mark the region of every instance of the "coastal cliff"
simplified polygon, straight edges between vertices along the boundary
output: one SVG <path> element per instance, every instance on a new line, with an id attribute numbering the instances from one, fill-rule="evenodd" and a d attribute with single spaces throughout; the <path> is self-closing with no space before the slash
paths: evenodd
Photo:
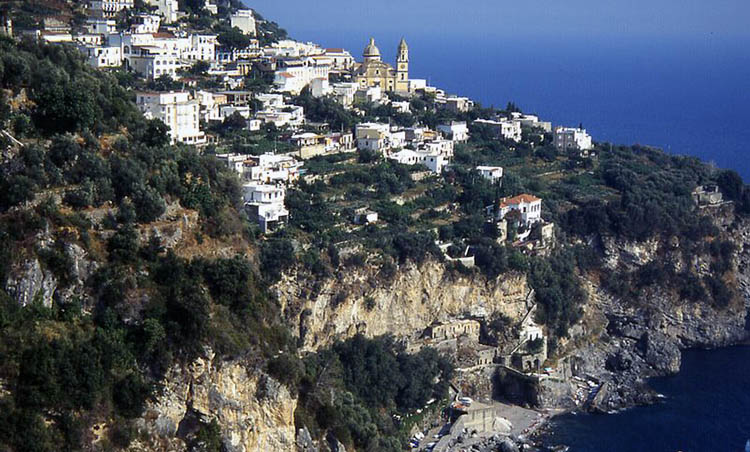
<path id="1" fill-rule="evenodd" d="M 591 409 L 609 411 L 655 401 L 658 396 L 646 386 L 645 378 L 673 374 L 680 371 L 680 350 L 688 348 L 714 348 L 735 344 L 748 338 L 747 317 L 750 295 L 748 283 L 750 276 L 750 256 L 747 245 L 750 234 L 750 221 L 735 217 L 731 209 L 724 208 L 713 211 L 716 224 L 721 228 L 720 239 L 734 245 L 726 271 L 717 276 L 725 281 L 731 295 L 725 305 L 717 305 L 708 292 L 700 299 L 686 299 L 680 288 L 666 282 L 638 288 L 626 296 L 615 295 L 602 284 L 605 274 L 624 274 L 641 269 L 655 262 L 672 268 L 676 274 L 689 267 L 699 275 L 710 276 L 717 271 L 711 263 L 715 258 L 708 253 L 681 253 L 679 238 L 635 242 L 610 237 L 602 240 L 603 266 L 586 276 L 589 298 L 583 320 L 571 330 L 571 340 L 565 342 L 565 352 L 571 356 L 580 375 L 594 378 L 607 387 L 606 394 L 597 398 Z"/>
<path id="2" fill-rule="evenodd" d="M 341 272 L 335 277 L 314 280 L 306 277 L 287 276 L 274 287 L 276 294 L 289 323 L 298 333 L 302 351 L 313 351 L 359 333 L 369 337 L 391 334 L 403 339 L 418 335 L 432 323 L 466 317 L 488 318 L 497 313 L 519 320 L 526 312 L 526 300 L 529 290 L 525 274 L 507 274 L 490 281 L 478 273 L 465 275 L 450 271 L 440 262 L 429 260 L 422 264 L 409 263 L 400 267 L 392 280 L 383 281 L 377 278 L 378 268 L 363 267 Z"/>
<path id="3" fill-rule="evenodd" d="M 295 435 L 294 414 L 298 399 L 284 386 L 266 374 L 258 370 L 255 364 L 245 360 L 217 361 L 211 351 L 207 350 L 204 357 L 197 359 L 187 366 L 175 366 L 169 369 L 162 382 L 163 386 L 154 401 L 148 404 L 142 417 L 135 425 L 147 437 L 147 441 L 134 441 L 128 450 L 135 451 L 160 451 L 187 450 L 186 441 L 194 434 L 199 422 L 206 423 L 216 422 L 220 429 L 222 442 L 227 449 L 236 452 L 247 452 L 264 450 L 295 451 Z"/>

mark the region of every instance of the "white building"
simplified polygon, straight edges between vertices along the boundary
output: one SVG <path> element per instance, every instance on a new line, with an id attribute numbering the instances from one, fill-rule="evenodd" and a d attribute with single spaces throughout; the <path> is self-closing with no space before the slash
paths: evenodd
<path id="1" fill-rule="evenodd" d="M 255 114 L 255 118 L 265 123 L 273 124 L 278 128 L 291 125 L 292 119 L 291 113 L 281 111 L 279 110 L 274 109 L 270 110 L 259 111 Z"/>
<path id="2" fill-rule="evenodd" d="M 255 39 L 252 39 L 246 48 L 225 48 L 217 47 L 215 59 L 219 64 L 228 64 L 240 60 L 247 60 L 255 58 L 260 55 L 260 48 L 259 41 Z"/>
<path id="3" fill-rule="evenodd" d="M 277 91 L 289 93 L 295 95 L 299 94 L 307 85 L 306 79 L 302 77 L 298 77 L 289 72 L 283 71 L 277 71 L 274 76 L 273 85 Z"/>
<path id="4" fill-rule="evenodd" d="M 481 119 L 474 120 L 474 125 L 483 125 L 489 127 L 495 135 L 504 139 L 513 141 L 520 142 L 522 138 L 522 131 L 520 122 L 516 120 L 500 120 L 500 121 Z"/>
<path id="5" fill-rule="evenodd" d="M 138 46 L 130 49 L 130 54 L 124 56 L 130 68 L 141 76 L 149 80 L 158 78 L 165 75 L 176 79 L 178 69 L 187 67 L 177 55 L 163 48 L 154 46 Z"/>
<path id="6" fill-rule="evenodd" d="M 214 15 L 218 14 L 218 6 L 211 0 L 204 0 L 204 4 L 203 8 L 207 10 L 209 12 Z"/>
<path id="7" fill-rule="evenodd" d="M 340 48 L 326 48 L 324 55 L 332 60 L 332 71 L 349 71 L 353 68 L 355 61 L 351 54 L 347 50 Z"/>
<path id="8" fill-rule="evenodd" d="M 283 95 L 279 94 L 265 93 L 259 93 L 255 95 L 255 99 L 262 103 L 262 110 L 268 110 L 274 108 L 281 108 L 284 104 L 284 100 Z"/>
<path id="9" fill-rule="evenodd" d="M 282 183 L 287 184 L 295 182 L 299 179 L 300 171 L 303 164 L 290 155 L 284 154 L 275 154 L 268 153 L 255 156 L 236 154 L 219 154 L 215 157 L 230 169 L 236 172 L 242 180 L 249 182 L 255 182 L 265 184 L 275 184 Z"/>
<path id="10" fill-rule="evenodd" d="M 276 127 L 291 126 L 299 126 L 305 123 L 304 111 L 304 107 L 293 105 L 281 105 L 281 106 L 259 111 L 255 114 L 255 118 L 261 120 L 265 123 L 273 123 Z"/>
<path id="11" fill-rule="evenodd" d="M 206 61 L 214 61 L 216 52 L 217 40 L 217 35 L 213 34 L 194 34 L 190 36 L 190 49 L 184 57 L 191 60 Z"/>
<path id="12" fill-rule="evenodd" d="M 539 119 L 536 115 L 525 114 L 517 112 L 511 112 L 512 119 L 519 121 L 522 126 L 527 127 L 539 129 L 543 130 L 545 132 L 551 132 L 552 130 L 551 122 L 541 121 Z"/>
<path id="13" fill-rule="evenodd" d="M 280 68 L 275 72 L 274 81 L 274 86 L 277 91 L 290 93 L 295 95 L 298 94 L 315 79 L 323 79 L 328 80 L 331 69 L 331 60 L 324 58 L 304 57 L 299 59 L 278 61 L 276 66 Z"/>
<path id="14" fill-rule="evenodd" d="M 105 41 L 104 40 L 104 36 L 100 34 L 92 34 L 86 33 L 84 34 L 78 34 L 74 36 L 74 42 L 80 47 L 81 45 L 96 46 L 103 46 Z"/>
<path id="15" fill-rule="evenodd" d="M 435 153 L 441 155 L 447 163 L 452 160 L 454 155 L 454 142 L 450 140 L 440 139 L 435 139 L 437 140 L 426 141 L 420 144 L 417 151 L 422 151 L 430 153 Z"/>
<path id="16" fill-rule="evenodd" d="M 439 107 L 452 112 L 466 112 L 473 108 L 474 104 L 472 100 L 466 97 L 450 96 L 447 97 L 443 96 L 436 96 L 436 105 Z"/>
<path id="17" fill-rule="evenodd" d="M 121 66 L 123 60 L 120 46 L 108 47 L 93 45 L 79 45 L 78 49 L 86 56 L 88 64 L 95 68 L 116 67 Z"/>
<path id="18" fill-rule="evenodd" d="M 312 80 L 310 84 L 310 91 L 313 97 L 320 98 L 328 95 L 332 93 L 332 89 L 327 78 L 317 78 Z"/>
<path id="19" fill-rule="evenodd" d="M 482 177 L 488 180 L 493 184 L 501 181 L 503 174 L 503 168 L 498 166 L 477 166 L 475 169 L 479 172 Z"/>
<path id="20" fill-rule="evenodd" d="M 529 194 L 523 194 L 510 198 L 505 198 L 501 199 L 496 210 L 494 205 L 487 208 L 489 214 L 494 214 L 496 220 L 503 220 L 507 214 L 513 211 L 519 212 L 522 224 L 529 225 L 541 221 L 541 207 L 542 199 Z"/>
<path id="21" fill-rule="evenodd" d="M 161 17 L 157 15 L 145 14 L 138 14 L 132 17 L 134 22 L 130 28 L 131 33 L 157 33 L 161 22 Z"/>
<path id="22" fill-rule="evenodd" d="M 178 142 L 200 145 L 206 142 L 205 133 L 199 129 L 199 102 L 191 99 L 188 92 L 170 92 L 166 93 L 148 92 L 139 92 L 136 97 L 137 105 L 147 118 L 155 118 L 160 120 L 168 126 L 171 143 Z"/>
<path id="23" fill-rule="evenodd" d="M 298 180 L 303 163 L 297 160 L 292 156 L 266 153 L 256 156 L 250 156 L 250 171 L 245 173 L 249 176 L 250 180 L 259 181 L 265 183 L 292 183 Z"/>
<path id="24" fill-rule="evenodd" d="M 236 113 L 238 113 L 245 119 L 250 119 L 251 115 L 251 111 L 249 105 L 223 105 L 219 107 L 219 119 L 223 121 L 224 120 Z"/>
<path id="25" fill-rule="evenodd" d="M 370 224 L 378 222 L 378 213 L 365 207 L 355 210 L 353 219 L 355 224 Z"/>
<path id="26" fill-rule="evenodd" d="M 378 103 L 383 97 L 382 88 L 378 86 L 373 86 L 362 89 L 358 89 L 355 93 L 355 101 L 370 103 L 371 102 Z"/>
<path id="27" fill-rule="evenodd" d="M 354 104 L 355 95 L 359 86 L 356 82 L 339 82 L 331 85 L 332 95 L 334 100 L 346 108 L 350 107 Z"/>
<path id="28" fill-rule="evenodd" d="M 88 33 L 95 34 L 107 34 L 116 32 L 116 21 L 111 19 L 94 18 L 90 18 L 86 20 L 86 29 Z"/>
<path id="29" fill-rule="evenodd" d="M 229 169 L 234 171 L 241 177 L 243 177 L 245 170 L 245 162 L 248 161 L 248 155 L 232 153 L 226 153 L 224 154 L 219 154 L 215 155 L 215 158 Z"/>
<path id="30" fill-rule="evenodd" d="M 465 121 L 452 121 L 447 124 L 441 124 L 437 126 L 438 131 L 440 131 L 445 137 L 450 139 L 456 142 L 463 142 L 467 141 L 469 136 L 468 129 L 467 125 Z"/>
<path id="31" fill-rule="evenodd" d="M 416 151 L 405 149 L 387 156 L 389 159 L 397 161 L 399 163 L 407 165 L 422 165 L 426 167 L 431 171 L 440 174 L 447 163 L 445 158 L 439 154 L 436 153 Z"/>
<path id="32" fill-rule="evenodd" d="M 213 121 L 217 121 L 221 120 L 220 113 L 220 106 L 226 104 L 226 96 L 223 95 L 201 90 L 194 91 L 194 97 L 199 103 L 201 119 L 206 122 Z"/>
<path id="33" fill-rule="evenodd" d="M 409 91 L 411 92 L 415 92 L 418 90 L 425 90 L 427 87 L 427 80 L 425 79 L 411 79 L 410 77 L 409 82 Z"/>
<path id="34" fill-rule="evenodd" d="M 311 42 L 304 43 L 289 39 L 278 41 L 263 49 L 263 55 L 282 58 L 297 58 L 305 56 L 318 55 L 323 55 L 325 52 L 320 46 Z"/>
<path id="35" fill-rule="evenodd" d="M 394 101 L 390 103 L 392 104 L 391 105 L 396 112 L 403 113 L 409 113 L 410 111 L 410 102 L 408 101 Z"/>
<path id="36" fill-rule="evenodd" d="M 284 207 L 285 189 L 282 185 L 272 185 L 262 184 L 255 182 L 251 182 L 243 185 L 243 197 L 246 211 L 251 218 L 258 222 L 262 232 L 267 232 L 282 226 L 288 220 L 289 214 L 288 210 Z"/>
<path id="37" fill-rule="evenodd" d="M 585 129 L 575 128 L 556 127 L 554 131 L 553 142 L 555 146 L 559 150 L 578 150 L 582 151 L 589 150 L 593 147 L 591 136 L 587 133 Z"/>
<path id="38" fill-rule="evenodd" d="M 357 148 L 361 150 L 367 150 L 381 152 L 392 148 L 390 128 L 389 124 L 373 123 L 359 123 L 355 129 L 355 133 Z"/>
<path id="39" fill-rule="evenodd" d="M 259 131 L 263 125 L 263 121 L 259 119 L 253 118 L 254 119 L 250 119 L 246 122 L 247 126 L 248 131 Z"/>
<path id="40" fill-rule="evenodd" d="M 163 19 L 164 23 L 172 23 L 177 21 L 179 14 L 179 9 L 178 0 L 145 0 L 146 3 L 152 6 L 156 6 L 157 12 Z"/>
<path id="41" fill-rule="evenodd" d="M 92 16 L 98 18 L 110 18 L 115 16 L 124 9 L 132 9 L 134 6 L 134 0 L 92 0 L 89 5 L 89 10 Z"/>
<path id="42" fill-rule="evenodd" d="M 231 27 L 236 27 L 240 29 L 244 34 L 254 36 L 256 35 L 256 22 L 254 18 L 252 10 L 246 9 L 248 10 L 239 10 L 231 15 L 230 20 Z"/>
<path id="43" fill-rule="evenodd" d="M 36 31 L 36 35 L 39 39 L 43 40 L 48 43 L 60 43 L 73 42 L 73 35 L 69 32 L 45 31 Z"/>

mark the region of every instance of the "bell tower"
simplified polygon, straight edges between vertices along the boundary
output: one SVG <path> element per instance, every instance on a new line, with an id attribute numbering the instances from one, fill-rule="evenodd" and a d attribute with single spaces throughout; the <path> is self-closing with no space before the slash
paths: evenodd
<path id="1" fill-rule="evenodd" d="M 397 54 L 396 81 L 396 90 L 405 92 L 409 90 L 409 82 L 408 84 L 409 77 L 408 73 L 409 61 L 409 53 L 408 46 L 405 40 L 402 38 L 398 46 Z"/>

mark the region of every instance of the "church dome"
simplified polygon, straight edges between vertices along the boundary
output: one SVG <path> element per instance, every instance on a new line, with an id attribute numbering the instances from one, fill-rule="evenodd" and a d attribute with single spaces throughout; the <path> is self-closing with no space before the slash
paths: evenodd
<path id="1" fill-rule="evenodd" d="M 375 42 L 374 38 L 370 38 L 370 40 L 368 44 L 365 48 L 363 54 L 364 58 L 378 58 L 381 56 L 380 51 L 376 45 L 375 46 Z"/>

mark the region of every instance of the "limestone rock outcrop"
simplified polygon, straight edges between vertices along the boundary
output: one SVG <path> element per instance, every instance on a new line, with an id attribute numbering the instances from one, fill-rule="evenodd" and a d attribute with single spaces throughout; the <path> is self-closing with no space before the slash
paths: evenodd
<path id="1" fill-rule="evenodd" d="M 461 317 L 489 317 L 497 312 L 519 320 L 527 310 L 526 300 L 529 290 L 525 275 L 517 274 L 505 275 L 491 282 L 479 274 L 466 275 L 451 273 L 439 262 L 429 261 L 420 265 L 410 264 L 402 265 L 392 281 L 378 282 L 374 269 L 358 268 L 331 278 L 314 281 L 288 276 L 276 285 L 276 293 L 289 322 L 299 335 L 302 350 L 311 351 L 359 333 L 372 337 L 389 333 L 402 337 L 412 335 L 423 330 L 435 321 L 444 321 Z"/>
<path id="2" fill-rule="evenodd" d="M 57 280 L 53 275 L 44 272 L 40 263 L 37 257 L 27 260 L 14 271 L 9 277 L 5 286 L 8 293 L 22 306 L 26 306 L 32 303 L 35 299 L 39 299 L 45 307 L 51 307 L 58 284 Z"/>
<path id="3" fill-rule="evenodd" d="M 174 366 L 167 373 L 163 381 L 164 386 L 155 401 L 151 402 L 137 425 L 152 438 L 150 443 L 134 442 L 130 450 L 179 450 L 185 447 L 181 438 L 183 422 L 192 415 L 207 423 L 215 419 L 221 430 L 223 444 L 228 451 L 237 452 L 270 451 L 296 451 L 294 414 L 297 404 L 296 395 L 290 393 L 287 388 L 263 372 L 254 368 L 254 364 L 244 360 L 218 361 L 209 351 L 206 356 L 198 359 L 188 366 Z"/>

